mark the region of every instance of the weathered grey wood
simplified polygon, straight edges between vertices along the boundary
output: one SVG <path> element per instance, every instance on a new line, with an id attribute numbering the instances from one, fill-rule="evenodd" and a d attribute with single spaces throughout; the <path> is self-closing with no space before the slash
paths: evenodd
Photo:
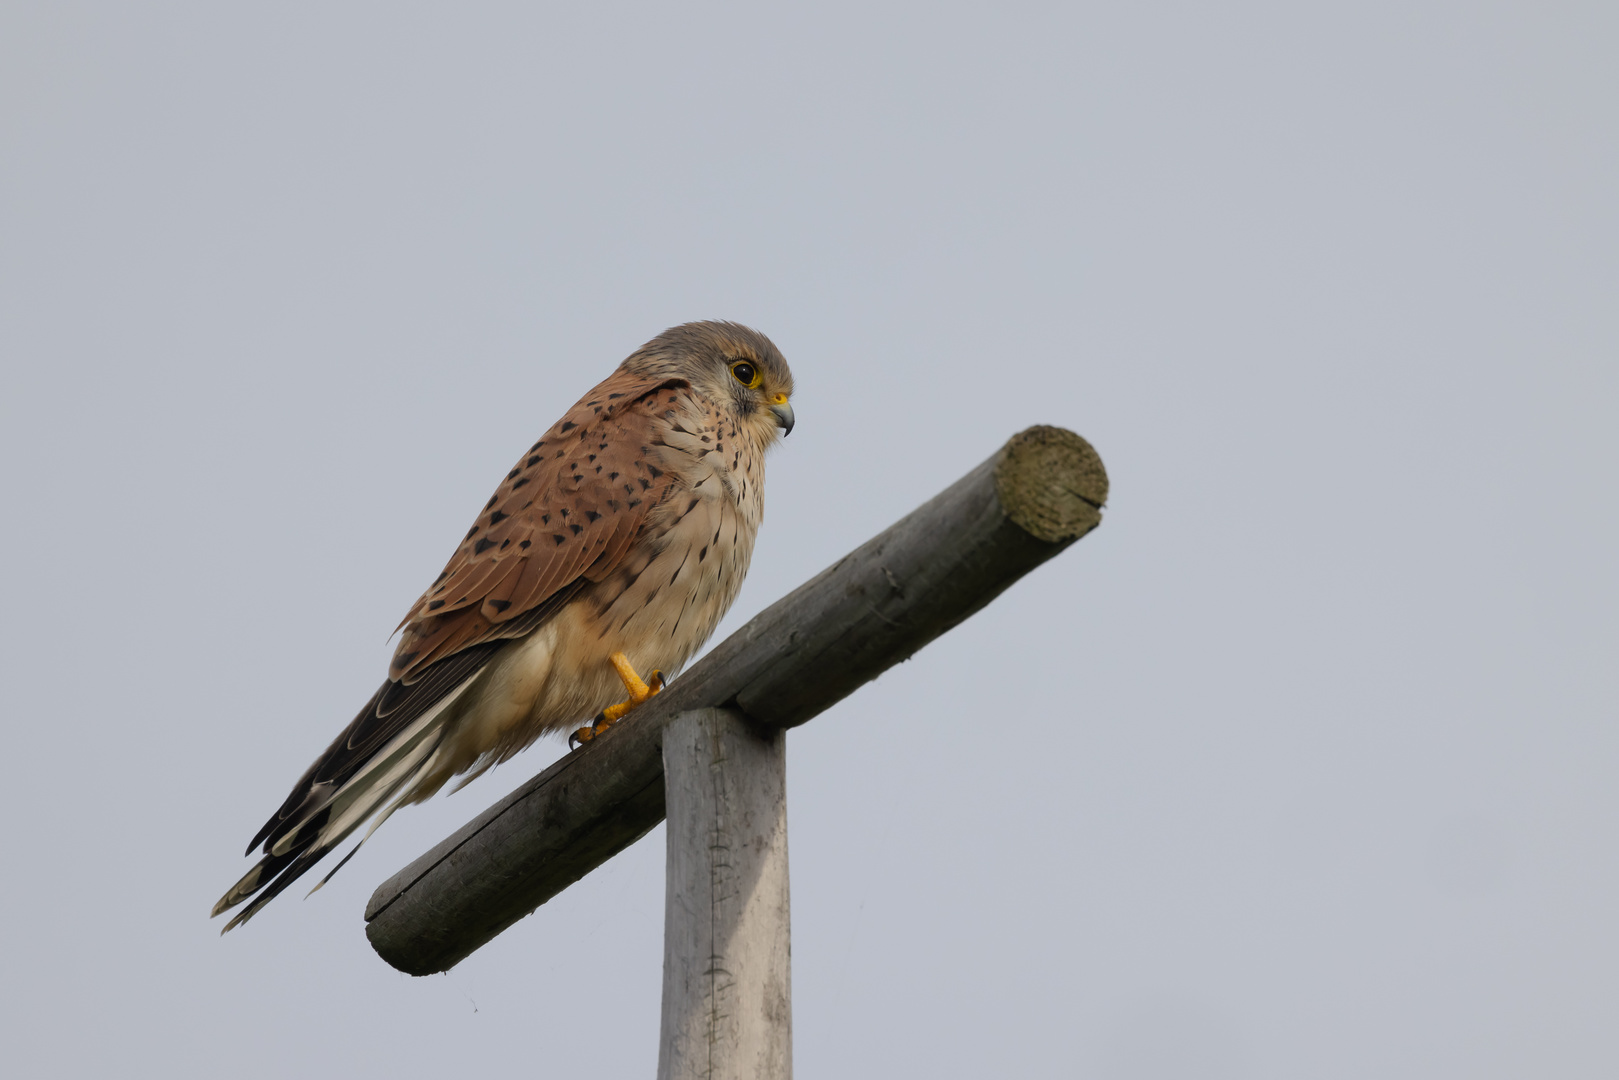
<path id="1" fill-rule="evenodd" d="M 557 761 L 383 884 L 366 907 L 367 935 L 378 954 L 397 969 L 416 976 L 447 971 L 467 955 L 654 828 L 665 816 L 660 725 L 620 723 L 611 734 L 621 750 L 610 754 L 577 751 Z"/>
<path id="2" fill-rule="evenodd" d="M 785 780 L 785 730 L 754 728 L 737 709 L 704 709 L 680 714 L 664 729 L 663 754 L 668 828 L 662 1024 L 657 1080 L 787 1080 L 792 1074 L 788 859 Z"/>
<path id="3" fill-rule="evenodd" d="M 1103 464 L 1086 441 L 1062 428 L 1034 427 L 1021 433 L 955 484 L 757 616 L 607 734 L 554 764 L 377 888 L 366 910 L 367 935 L 377 952 L 393 966 L 415 975 L 444 971 L 652 828 L 664 815 L 661 749 L 664 726 L 683 711 L 718 706 L 739 707 L 756 725 L 787 728 L 807 721 L 980 609 L 1017 579 L 1097 526 L 1108 488 Z"/>

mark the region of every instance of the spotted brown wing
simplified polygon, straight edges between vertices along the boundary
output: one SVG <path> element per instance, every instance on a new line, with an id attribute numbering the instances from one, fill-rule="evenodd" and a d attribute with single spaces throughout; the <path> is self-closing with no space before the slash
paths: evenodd
<path id="1" fill-rule="evenodd" d="M 655 419 L 676 402 L 670 392 L 685 384 L 653 384 L 620 371 L 599 385 L 527 451 L 498 487 L 442 573 L 403 621 L 404 632 L 389 672 L 391 679 L 412 684 L 428 666 L 480 642 L 520 636 L 535 628 L 529 616 L 553 596 L 581 580 L 598 581 L 612 573 L 646 525 L 649 511 L 671 495 L 675 482 L 651 461 Z"/>

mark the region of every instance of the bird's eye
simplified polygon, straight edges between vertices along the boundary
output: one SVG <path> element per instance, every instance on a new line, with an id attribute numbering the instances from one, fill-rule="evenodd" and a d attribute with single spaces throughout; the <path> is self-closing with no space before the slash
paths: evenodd
<path id="1" fill-rule="evenodd" d="M 757 387 L 761 381 L 761 377 L 753 364 L 745 361 L 740 361 L 731 365 L 730 369 L 734 377 L 745 386 L 751 389 Z"/>

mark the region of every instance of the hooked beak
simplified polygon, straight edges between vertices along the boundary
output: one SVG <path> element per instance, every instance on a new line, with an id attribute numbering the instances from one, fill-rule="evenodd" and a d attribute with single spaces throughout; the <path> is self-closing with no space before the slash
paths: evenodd
<path id="1" fill-rule="evenodd" d="M 770 406 L 770 411 L 775 415 L 784 437 L 790 433 L 794 426 L 795 418 L 793 409 L 784 397 L 780 401 Z"/>

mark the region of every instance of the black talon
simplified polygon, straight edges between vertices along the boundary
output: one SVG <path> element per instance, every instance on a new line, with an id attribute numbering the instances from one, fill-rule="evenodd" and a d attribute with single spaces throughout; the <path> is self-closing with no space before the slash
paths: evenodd
<path id="1" fill-rule="evenodd" d="M 573 732 L 568 738 L 570 753 L 578 745 L 582 745 L 603 733 L 612 725 L 606 721 L 605 710 L 598 713 L 591 723 Z M 584 738 L 580 738 L 581 733 L 588 733 Z"/>

